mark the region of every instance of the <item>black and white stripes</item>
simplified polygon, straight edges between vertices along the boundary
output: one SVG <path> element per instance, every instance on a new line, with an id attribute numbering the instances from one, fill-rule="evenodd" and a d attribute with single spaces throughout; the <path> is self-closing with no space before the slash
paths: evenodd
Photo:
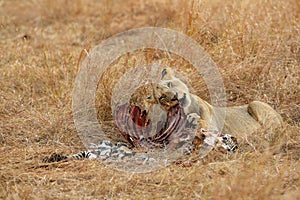
<path id="1" fill-rule="evenodd" d="M 152 159 L 147 157 L 146 153 L 139 153 L 135 152 L 128 147 L 125 143 L 119 142 L 115 145 L 111 143 L 111 142 L 107 140 L 103 140 L 97 144 L 91 144 L 88 151 L 82 151 L 79 153 L 67 156 L 62 155 L 54 153 L 49 157 L 43 159 L 43 162 L 58 162 L 58 161 L 74 159 L 78 160 L 83 159 L 96 159 L 104 161 L 107 160 L 125 160 L 126 158 L 130 158 L 134 157 L 135 159 L 146 160 L 151 160 Z M 215 145 L 220 146 L 230 152 L 234 152 L 238 148 L 238 144 L 236 138 L 228 134 L 223 134 L 216 130 L 210 130 L 200 129 L 204 136 L 204 140 L 201 148 L 199 154 L 201 158 L 206 155 L 210 150 L 214 148 Z M 192 147 L 189 149 L 184 149 L 184 154 L 187 155 L 192 153 Z M 207 152 L 205 155 L 203 153 Z"/>
<path id="2" fill-rule="evenodd" d="M 85 158 L 92 159 L 96 159 L 97 157 L 98 156 L 94 154 L 89 151 L 82 151 L 82 152 L 75 154 L 74 154 L 70 156 L 68 156 L 68 159 L 73 158 L 78 160 L 81 159 Z"/>

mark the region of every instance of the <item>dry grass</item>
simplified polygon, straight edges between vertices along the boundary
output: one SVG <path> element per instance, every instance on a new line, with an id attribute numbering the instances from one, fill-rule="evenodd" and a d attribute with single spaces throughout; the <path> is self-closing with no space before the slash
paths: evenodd
<path id="1" fill-rule="evenodd" d="M 192 198 L 207 199 L 300 199 L 299 157 L 300 153 L 300 36 L 300 3 L 296 0 L 279 1 L 255 0 L 238 1 L 234 0 L 194 1 L 187 3 L 183 1 L 164 1 L 78 0 L 5 1 L 1 0 L 0 5 L 0 164 L 0 198 L 17 199 L 159 199 L 188 199 Z M 241 147 L 235 155 L 214 155 L 190 167 L 175 165 L 154 173 L 132 175 L 112 170 L 98 162 L 89 160 L 55 163 L 46 166 L 41 163 L 42 158 L 54 152 L 65 153 L 77 152 L 83 148 L 73 123 L 71 108 L 72 89 L 77 70 L 77 63 L 81 50 L 90 45 L 94 45 L 115 33 L 141 26 L 152 26 L 167 27 L 184 32 L 199 42 L 212 57 L 219 67 L 225 82 L 229 105 L 243 104 L 255 99 L 270 103 L 285 119 L 285 128 L 267 137 L 262 130 L 254 136 L 249 136 L 248 141 L 241 141 Z"/>

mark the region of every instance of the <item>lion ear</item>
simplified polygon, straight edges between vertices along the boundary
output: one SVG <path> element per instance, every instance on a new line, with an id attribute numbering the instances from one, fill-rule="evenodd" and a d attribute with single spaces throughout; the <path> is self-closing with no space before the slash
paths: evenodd
<path id="1" fill-rule="evenodd" d="M 167 74 L 167 69 L 163 69 L 162 71 L 162 75 L 161 79 L 163 79 Z"/>

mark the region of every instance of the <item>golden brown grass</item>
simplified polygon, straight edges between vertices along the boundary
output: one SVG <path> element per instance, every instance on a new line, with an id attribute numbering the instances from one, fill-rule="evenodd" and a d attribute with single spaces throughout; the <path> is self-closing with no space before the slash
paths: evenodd
<path id="1" fill-rule="evenodd" d="M 276 1 L 259 0 L 199 1 L 195 0 L 190 2 L 165 0 L 161 1 L 81 0 L 44 0 L 38 1 L 0 1 L 0 153 L 0 198 L 17 199 L 181 199 L 300 199 L 299 161 L 300 149 L 300 16 L 300 4 L 298 0 Z M 174 165 L 162 170 L 147 174 L 129 174 L 115 171 L 96 161 L 87 160 L 56 163 L 46 165 L 41 162 L 42 158 L 54 152 L 65 154 L 82 150 L 83 146 L 77 135 L 72 117 L 71 104 L 73 84 L 77 71 L 77 63 L 81 50 L 89 45 L 93 46 L 115 33 L 141 26 L 151 26 L 168 27 L 186 33 L 200 43 L 219 66 L 225 83 L 229 105 L 244 104 L 255 99 L 270 103 L 285 119 L 285 128 L 267 137 L 263 131 L 249 137 L 247 141 L 240 140 L 241 146 L 237 153 L 232 155 L 213 155 L 190 167 Z"/>

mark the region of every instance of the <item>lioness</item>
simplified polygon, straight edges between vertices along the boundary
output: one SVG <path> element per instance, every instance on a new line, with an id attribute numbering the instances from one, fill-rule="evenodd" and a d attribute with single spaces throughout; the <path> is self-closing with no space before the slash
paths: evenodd
<path id="1" fill-rule="evenodd" d="M 238 136 L 245 136 L 252 133 L 260 128 L 271 129 L 280 127 L 282 124 L 282 117 L 269 105 L 259 101 L 254 101 L 245 105 L 222 108 L 213 106 L 196 95 L 190 93 L 186 84 L 176 77 L 174 72 L 170 67 L 162 70 L 162 78 L 156 88 L 159 94 L 165 94 L 168 98 L 177 97 L 186 114 L 189 121 L 196 120 L 194 119 L 200 120 L 199 125 L 204 128 L 214 128 L 225 133 L 229 133 Z M 223 130 L 220 130 L 222 125 L 218 117 L 218 113 L 225 110 L 226 114 Z"/>

